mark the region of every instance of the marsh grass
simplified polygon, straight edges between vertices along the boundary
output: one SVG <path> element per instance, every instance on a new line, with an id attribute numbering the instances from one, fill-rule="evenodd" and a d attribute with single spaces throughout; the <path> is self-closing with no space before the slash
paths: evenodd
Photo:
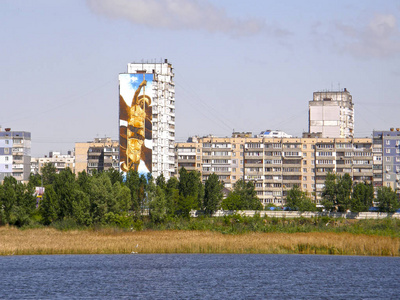
<path id="1" fill-rule="evenodd" d="M 23 230 L 12 227 L 0 227 L 0 255 L 26 255 L 49 254 L 126 254 L 134 252 L 143 253 L 240 253 L 267 254 L 323 254 L 346 255 L 393 256 L 400 256 L 400 238 L 385 236 L 368 235 L 347 233 L 321 232 L 288 233 L 274 232 L 265 233 L 259 232 L 236 234 L 199 230 L 172 230 L 158 231 L 154 230 L 136 231 L 125 231 L 120 229 L 104 228 L 93 230 L 75 230 L 61 231 L 53 228 L 27 229 Z"/>

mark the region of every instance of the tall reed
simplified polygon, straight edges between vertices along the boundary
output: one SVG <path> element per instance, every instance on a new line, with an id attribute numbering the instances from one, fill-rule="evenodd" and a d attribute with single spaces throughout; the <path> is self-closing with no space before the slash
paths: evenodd
<path id="1" fill-rule="evenodd" d="M 291 253 L 302 254 L 366 255 L 375 256 L 400 256 L 400 238 L 384 236 L 371 236 L 359 234 L 324 232 L 290 233 L 262 233 L 226 234 L 208 231 L 186 231 L 182 230 L 160 231 L 137 231 L 127 232 L 111 229 L 59 231 L 51 228 L 22 230 L 11 227 L 0 227 L 0 255 L 70 254 L 126 254 L 134 252 L 141 253 L 240 253 L 287 254 Z"/>

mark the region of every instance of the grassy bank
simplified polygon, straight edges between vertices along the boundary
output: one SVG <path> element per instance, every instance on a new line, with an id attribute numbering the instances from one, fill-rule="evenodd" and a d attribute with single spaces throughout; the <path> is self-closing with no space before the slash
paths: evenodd
<path id="1" fill-rule="evenodd" d="M 259 232 L 236 234 L 225 234 L 218 232 L 191 230 L 171 230 L 161 231 L 151 230 L 130 232 L 113 229 L 87 230 L 74 230 L 62 231 L 51 228 L 27 229 L 23 230 L 11 227 L 0 227 L 0 255 L 70 254 L 121 254 L 134 252 L 143 253 L 222 253 L 305 254 L 371 255 L 376 256 L 400 256 L 400 238 L 396 237 L 345 233 L 323 232 L 293 233 L 281 233 L 277 232 L 263 233 Z"/>

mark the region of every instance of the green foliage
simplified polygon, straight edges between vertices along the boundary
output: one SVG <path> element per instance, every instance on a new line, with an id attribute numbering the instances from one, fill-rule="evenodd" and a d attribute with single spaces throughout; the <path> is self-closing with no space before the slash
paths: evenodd
<path id="1" fill-rule="evenodd" d="M 299 187 L 296 184 L 293 188 L 288 191 L 286 202 L 287 207 L 294 210 L 303 211 L 316 211 L 316 205 L 312 201 L 307 195 L 308 194 L 302 191 L 301 191 Z"/>
<path id="2" fill-rule="evenodd" d="M 365 183 L 358 183 L 353 186 L 353 190 L 351 200 L 351 211 L 357 213 L 357 212 L 368 211 L 369 207 L 373 206 L 374 190 L 372 184 L 370 184 L 363 182 Z"/>
<path id="3" fill-rule="evenodd" d="M 43 186 L 49 185 L 54 183 L 57 173 L 56 175 L 56 170 L 55 166 L 51 163 L 45 163 L 41 169 L 42 178 L 42 182 Z"/>
<path id="4" fill-rule="evenodd" d="M 42 221 L 44 225 L 49 225 L 54 222 L 58 219 L 59 211 L 59 204 L 58 197 L 54 190 L 52 185 L 48 185 L 45 187 L 45 191 L 42 199 L 40 202 L 39 211 L 42 217 Z"/>
<path id="5" fill-rule="evenodd" d="M 380 187 L 377 191 L 377 200 L 379 203 L 379 207 L 380 211 L 385 212 L 390 212 L 390 213 L 394 212 L 398 209 L 400 208 L 400 205 L 398 196 L 395 191 L 393 191 L 391 187 Z"/>
<path id="6" fill-rule="evenodd" d="M 167 202 L 164 190 L 159 186 L 157 186 L 152 193 L 151 197 L 151 201 L 149 203 L 149 214 L 152 221 L 156 223 L 161 223 L 165 221 L 167 217 L 168 213 L 167 206 Z"/>
<path id="7" fill-rule="evenodd" d="M 204 206 L 205 212 L 207 215 L 211 215 L 218 209 L 223 198 L 223 193 L 222 193 L 224 186 L 223 182 L 220 182 L 217 175 L 213 172 L 208 178 L 205 183 Z"/>
<path id="8" fill-rule="evenodd" d="M 262 205 L 256 194 L 255 188 L 253 182 L 246 182 L 242 179 L 237 181 L 232 192 L 222 201 L 221 208 L 228 210 L 262 210 Z"/>

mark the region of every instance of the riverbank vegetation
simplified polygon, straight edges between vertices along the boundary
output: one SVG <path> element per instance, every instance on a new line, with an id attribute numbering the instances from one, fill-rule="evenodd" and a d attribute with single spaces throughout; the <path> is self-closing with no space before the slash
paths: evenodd
<path id="1" fill-rule="evenodd" d="M 18 183 L 13 177 L 6 177 L 0 187 L 0 255 L 24 254 L 123 253 L 299 253 L 365 255 L 399 255 L 400 220 L 390 218 L 381 220 L 353 220 L 324 217 L 289 219 L 254 216 L 250 217 L 234 214 L 221 217 L 212 217 L 213 212 L 220 208 L 232 210 L 261 210 L 262 206 L 257 197 L 253 183 L 239 180 L 232 191 L 223 198 L 223 185 L 215 174 L 210 175 L 204 185 L 201 181 L 199 173 L 180 170 L 179 179 L 173 177 L 166 182 L 162 175 L 155 180 L 132 171 L 128 172 L 124 178 L 116 169 L 90 175 L 84 172 L 76 176 L 68 168 L 57 174 L 52 165 L 45 165 L 41 175 L 32 175 L 28 184 Z M 353 186 L 352 190 L 348 189 L 351 185 L 347 178 L 333 177 L 328 179 L 323 195 L 327 208 L 342 211 L 356 203 L 361 210 L 370 205 L 371 191 L 369 184 Z M 292 187 L 287 196 L 290 207 L 300 210 L 316 210 L 315 204 L 298 187 Z M 388 200 L 380 207 L 381 211 L 391 211 L 398 206 L 398 199 L 393 197 L 393 192 L 380 189 L 377 194 Z M 45 186 L 45 191 L 39 202 L 33 191 L 39 186 Z M 199 217 L 193 218 L 189 215 L 193 209 L 201 211 Z"/>
<path id="2" fill-rule="evenodd" d="M 205 216 L 210 216 L 220 208 L 233 211 L 242 210 L 263 210 L 253 182 L 237 181 L 232 191 L 224 197 L 223 192 L 224 186 L 216 174 L 211 174 L 203 185 L 199 173 L 194 171 L 188 172 L 183 168 L 179 170 L 179 180 L 173 176 L 167 182 L 161 174 L 155 181 L 150 174 L 146 177 L 130 170 L 125 177 L 118 171 L 112 169 L 105 172 L 90 174 L 82 172 L 75 176 L 70 169 L 66 169 L 57 174 L 53 165 L 49 164 L 42 167 L 42 175 L 31 175 L 28 184 L 19 183 L 12 177 L 6 177 L 0 187 L 0 225 L 10 225 L 20 227 L 65 224 L 73 224 L 73 227 L 85 227 L 109 225 L 124 228 L 130 228 L 146 221 L 151 223 L 148 227 L 178 226 L 180 225 L 169 225 L 182 218 L 189 219 L 191 210 L 197 210 L 203 212 Z M 374 199 L 373 187 L 367 183 L 358 183 L 354 186 L 349 175 L 340 176 L 328 174 L 322 196 L 322 202 L 327 210 L 346 211 L 350 209 L 355 212 L 368 210 Z M 304 211 L 316 211 L 316 205 L 305 192 L 301 191 L 299 187 L 293 186 L 286 195 L 288 209 Z M 394 212 L 399 206 L 399 199 L 395 192 L 386 187 L 377 190 L 377 199 L 380 203 L 379 210 L 383 212 Z M 41 197 L 35 196 L 35 187 L 44 186 L 45 190 Z"/>
<path id="3" fill-rule="evenodd" d="M 0 255 L 70 254 L 134 254 L 195 253 L 224 254 L 229 253 L 238 254 L 309 254 L 356 255 L 383 256 L 400 256 L 400 238 L 380 236 L 355 235 L 348 233 L 336 233 L 320 232 L 291 234 L 274 232 L 266 233 L 225 234 L 218 232 L 192 230 L 144 231 L 130 232 L 112 229 L 86 230 L 76 230 L 62 231 L 51 228 L 22 230 L 8 227 L 0 227 Z"/>

